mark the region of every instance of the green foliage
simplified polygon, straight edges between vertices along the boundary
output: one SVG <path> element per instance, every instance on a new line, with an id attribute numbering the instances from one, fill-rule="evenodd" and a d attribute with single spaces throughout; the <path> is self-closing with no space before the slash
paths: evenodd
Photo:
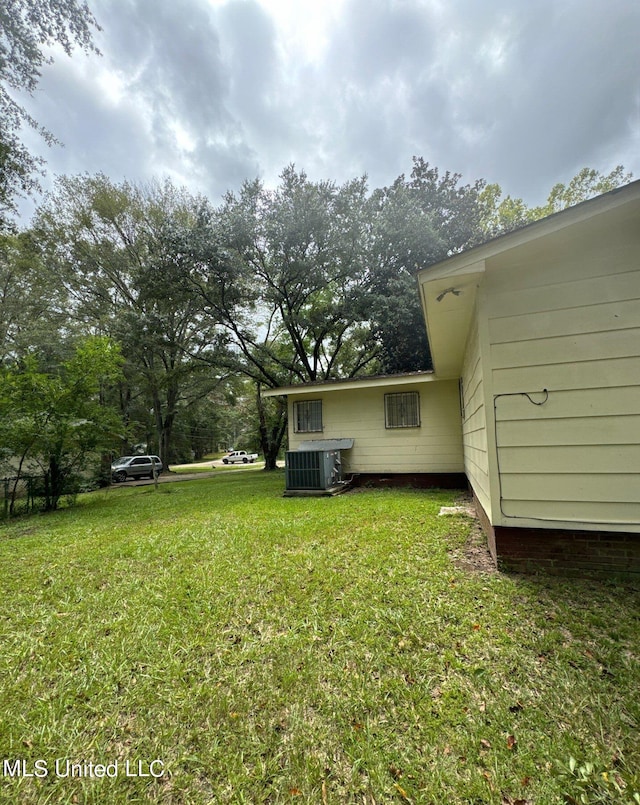
<path id="1" fill-rule="evenodd" d="M 482 213 L 484 238 L 494 237 L 550 215 L 604 193 L 609 192 L 631 181 L 632 173 L 626 173 L 623 166 L 619 165 L 608 174 L 602 174 L 594 169 L 584 168 L 566 185 L 558 183 L 551 189 L 545 205 L 529 208 L 522 199 L 515 199 L 510 196 L 501 199 L 502 192 L 498 184 L 487 185 L 480 194 L 480 202 Z"/>
<path id="2" fill-rule="evenodd" d="M 567 764 L 559 764 L 562 776 L 566 779 L 569 792 L 564 795 L 564 801 L 570 805 L 640 805 L 640 792 L 634 788 L 640 786 L 640 774 L 633 775 L 623 768 L 618 758 L 618 768 L 609 769 L 601 767 L 597 764 L 589 761 L 579 762 L 572 755 Z"/>
<path id="3" fill-rule="evenodd" d="M 415 277 L 418 270 L 463 249 L 477 241 L 481 227 L 481 211 L 480 199 L 484 184 L 481 180 L 471 185 L 460 185 L 460 174 L 441 173 L 421 158 L 415 158 L 409 180 L 402 175 L 390 187 L 374 191 L 371 198 L 371 237 L 369 262 L 372 274 L 369 302 L 370 317 L 379 344 L 383 371 L 390 373 L 431 369 L 431 361 Z"/>
<path id="4" fill-rule="evenodd" d="M 487 184 L 480 194 L 479 201 L 482 213 L 484 239 L 489 239 L 516 229 L 533 221 L 534 217 L 532 212 L 526 205 L 522 199 L 515 199 L 509 196 L 502 199 L 502 190 L 498 184 Z"/>
<path id="5" fill-rule="evenodd" d="M 32 95 L 36 90 L 43 66 L 53 60 L 45 54 L 45 47 L 58 43 L 69 56 L 75 44 L 85 51 L 97 51 L 92 42 L 92 29 L 100 29 L 86 4 L 71 0 L 6 0 L 0 4 L 0 135 L 0 231 L 8 224 L 8 216 L 15 211 L 15 197 L 33 191 L 38 185 L 34 174 L 40 169 L 43 161 L 31 155 L 20 139 L 20 128 L 24 123 L 37 130 L 49 144 L 55 142 L 52 134 L 38 124 L 13 97 L 12 91 L 25 91 Z"/>
<path id="6" fill-rule="evenodd" d="M 31 233 L 27 231 L 16 234 L 0 234 L 0 364 L 18 360 L 27 353 L 36 350 L 41 360 L 53 364 L 65 357 L 64 339 L 59 336 L 62 328 L 69 332 L 69 319 L 66 293 L 59 286 L 57 280 L 44 270 L 38 247 Z"/>
<path id="7" fill-rule="evenodd" d="M 121 358 L 118 346 L 105 337 L 93 337 L 80 343 L 71 357 L 54 369 L 42 370 L 35 355 L 27 355 L 18 363 L 1 369 L 0 410 L 0 438 L 17 476 L 36 466 L 43 475 L 45 504 L 46 509 L 55 509 L 62 495 L 74 489 L 79 472 L 85 468 L 90 457 L 101 449 L 110 447 L 123 426 L 115 411 L 102 405 L 101 394 L 105 387 L 118 381 L 121 375 Z"/>
<path id="8" fill-rule="evenodd" d="M 293 378 L 302 381 L 354 376 L 366 371 L 375 360 L 375 346 L 370 336 L 366 306 L 368 270 L 363 247 L 368 220 L 365 180 L 354 180 L 339 187 L 329 182 L 311 182 L 304 173 L 290 166 L 282 173 L 280 185 L 275 191 L 265 190 L 259 182 L 245 183 L 238 197 L 229 194 L 217 218 L 219 238 L 225 250 L 220 256 L 245 291 L 244 295 L 233 300 L 234 306 L 218 305 L 220 320 L 224 321 L 248 359 L 247 371 L 259 381 L 272 386 L 274 379 Z M 255 331 L 266 327 L 265 337 Z"/>
<path id="9" fill-rule="evenodd" d="M 204 202 L 168 182 L 141 187 L 125 182 L 116 185 L 103 175 L 62 178 L 37 213 L 35 235 L 42 247 L 47 273 L 60 279 L 72 300 L 73 316 L 94 332 L 106 333 L 119 342 L 125 359 L 124 374 L 117 400 L 127 425 L 138 441 L 155 444 L 154 448 L 165 462 L 174 461 L 172 430 L 181 413 L 211 393 L 220 382 L 220 376 L 198 359 L 201 353 L 214 354 L 217 344 L 216 321 L 202 316 L 200 301 L 182 281 L 183 245 L 193 238 Z"/>
<path id="10" fill-rule="evenodd" d="M 600 173 L 594 169 L 583 168 L 566 186 L 560 183 L 554 185 L 548 197 L 547 202 L 539 211 L 540 215 L 536 211 L 536 217 L 540 217 L 557 212 L 593 197 L 613 190 L 631 181 L 632 173 L 625 173 L 623 165 L 619 165 L 607 175 Z"/>

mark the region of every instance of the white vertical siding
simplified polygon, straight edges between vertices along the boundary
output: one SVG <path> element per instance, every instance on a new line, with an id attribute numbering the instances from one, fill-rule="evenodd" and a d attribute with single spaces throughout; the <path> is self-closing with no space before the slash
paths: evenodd
<path id="1" fill-rule="evenodd" d="M 314 439 L 351 438 L 355 439 L 353 448 L 343 452 L 343 466 L 347 472 L 372 473 L 463 473 L 462 443 L 458 387 L 457 381 L 435 381 L 384 388 L 374 387 L 316 393 L 312 390 L 302 395 L 289 396 L 289 422 L 293 422 L 292 407 L 295 402 L 305 399 L 321 399 L 323 407 L 323 433 L 293 433 L 290 424 L 289 433 L 290 449 L 296 450 L 301 442 Z M 417 428 L 385 428 L 384 394 L 407 391 L 419 391 L 421 425 Z"/>
<path id="2" fill-rule="evenodd" d="M 640 224 L 633 220 L 614 222 L 605 220 L 575 227 L 544 239 L 529 250 L 505 252 L 489 264 L 485 280 L 487 305 L 490 367 L 495 420 L 500 492 L 500 515 L 492 520 L 506 525 L 567 523 L 576 528 L 610 527 L 614 529 L 640 531 Z"/>

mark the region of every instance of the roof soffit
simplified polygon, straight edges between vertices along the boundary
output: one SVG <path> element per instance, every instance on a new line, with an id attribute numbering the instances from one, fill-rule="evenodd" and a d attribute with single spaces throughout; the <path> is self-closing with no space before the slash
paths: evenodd
<path id="1" fill-rule="evenodd" d="M 455 272 L 431 281 L 421 283 L 421 298 L 434 368 L 438 377 L 459 377 L 461 371 L 467 339 L 475 305 L 476 293 L 485 271 L 484 260 L 467 267 L 467 272 Z"/>

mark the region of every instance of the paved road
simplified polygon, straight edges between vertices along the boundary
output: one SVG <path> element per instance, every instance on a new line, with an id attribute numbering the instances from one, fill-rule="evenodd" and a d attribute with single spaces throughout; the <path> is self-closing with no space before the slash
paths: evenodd
<path id="1" fill-rule="evenodd" d="M 213 472 L 178 473 L 172 472 L 158 476 L 158 483 L 160 484 L 213 477 L 217 474 Z M 128 480 L 120 483 L 116 482 L 112 483 L 110 488 L 124 488 L 134 486 L 153 485 L 154 481 L 147 478 L 135 480 Z"/>
<path id="2" fill-rule="evenodd" d="M 217 460 L 191 464 L 180 465 L 181 472 L 175 472 L 170 469 L 169 473 L 160 475 L 158 479 L 158 483 L 169 483 L 179 481 L 194 480 L 220 476 L 222 473 L 214 468 L 224 467 L 224 473 L 235 472 L 245 472 L 251 469 L 262 469 L 264 466 L 264 462 L 257 462 L 247 465 L 236 465 L 236 469 L 231 469 L 224 465 L 221 460 Z M 140 479 L 138 480 L 130 480 L 120 483 L 113 483 L 111 488 L 120 488 L 130 486 L 135 486 L 150 485 L 154 483 L 151 479 Z M 200 468 L 199 471 L 191 472 L 186 472 L 183 470 L 193 469 Z M 278 467 L 284 467 L 284 462 L 278 462 Z M 209 471 L 205 471 L 204 467 L 209 468 Z"/>

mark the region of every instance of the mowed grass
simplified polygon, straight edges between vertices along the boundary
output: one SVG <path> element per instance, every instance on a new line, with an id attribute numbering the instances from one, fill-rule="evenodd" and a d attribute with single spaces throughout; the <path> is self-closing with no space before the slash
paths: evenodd
<path id="1" fill-rule="evenodd" d="M 439 507 L 453 503 L 456 493 L 409 490 L 371 490 L 324 499 L 283 499 L 283 473 L 248 472 L 152 487 L 123 487 L 82 497 L 77 507 L 0 526 L 0 764 L 0 802 L 33 803 L 434 803 L 634 803 L 640 784 L 640 593 L 636 584 L 478 573 L 459 562 L 473 525 L 464 516 L 438 517 Z M 68 762 L 110 765 L 114 777 L 60 777 L 55 761 L 63 773 Z M 10 776 L 14 759 L 24 760 L 27 773 L 47 766 L 43 777 Z"/>

